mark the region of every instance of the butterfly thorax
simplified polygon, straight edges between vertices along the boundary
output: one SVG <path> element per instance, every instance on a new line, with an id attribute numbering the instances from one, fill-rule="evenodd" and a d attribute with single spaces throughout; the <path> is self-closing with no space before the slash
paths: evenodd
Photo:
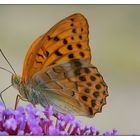
<path id="1" fill-rule="evenodd" d="M 11 82 L 14 88 L 16 88 L 19 92 L 22 97 L 23 98 L 27 100 L 33 104 L 33 105 L 38 104 L 38 99 L 40 94 L 39 90 L 38 90 L 33 87 L 35 87 L 32 81 L 32 80 L 27 84 L 22 81 L 21 76 L 17 75 L 12 75 Z"/>

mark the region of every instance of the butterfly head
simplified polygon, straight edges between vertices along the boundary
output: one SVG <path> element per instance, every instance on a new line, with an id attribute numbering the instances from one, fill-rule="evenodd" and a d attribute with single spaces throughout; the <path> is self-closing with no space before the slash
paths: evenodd
<path id="1" fill-rule="evenodd" d="M 21 77 L 19 75 L 15 75 L 13 74 L 11 78 L 11 82 L 14 88 L 15 87 L 17 89 L 18 89 L 21 83 Z"/>

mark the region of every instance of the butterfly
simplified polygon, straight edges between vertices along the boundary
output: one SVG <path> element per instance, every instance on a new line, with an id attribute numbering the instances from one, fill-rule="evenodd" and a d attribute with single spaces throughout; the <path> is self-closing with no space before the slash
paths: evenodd
<path id="1" fill-rule="evenodd" d="M 102 106 L 106 104 L 106 98 L 108 95 L 108 88 L 102 76 L 97 69 L 91 62 L 91 53 L 89 45 L 89 36 L 88 23 L 86 19 L 82 14 L 76 13 L 62 20 L 51 28 L 48 32 L 42 35 L 38 38 L 35 41 L 31 46 L 25 58 L 24 63 L 22 76 L 18 76 L 17 74 L 12 74 L 11 83 L 12 81 L 12 86 L 16 88 L 20 93 L 17 97 L 16 102 L 16 107 L 20 99 L 28 101 L 34 105 L 39 104 L 44 107 L 47 105 L 53 105 L 55 112 L 67 113 L 71 113 L 82 116 L 93 117 L 97 112 L 101 112 Z"/>

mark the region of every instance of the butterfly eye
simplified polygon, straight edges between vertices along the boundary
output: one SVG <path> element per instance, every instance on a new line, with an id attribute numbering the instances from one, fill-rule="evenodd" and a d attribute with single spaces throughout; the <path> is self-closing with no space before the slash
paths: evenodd
<path id="1" fill-rule="evenodd" d="M 20 77 L 16 76 L 14 80 L 14 81 L 17 86 L 20 82 Z"/>
<path id="2" fill-rule="evenodd" d="M 19 82 L 19 81 L 16 77 L 15 82 L 17 85 Z"/>

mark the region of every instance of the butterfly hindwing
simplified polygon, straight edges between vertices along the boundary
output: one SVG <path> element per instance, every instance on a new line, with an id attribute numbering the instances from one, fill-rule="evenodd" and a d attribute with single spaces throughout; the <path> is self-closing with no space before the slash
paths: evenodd
<path id="1" fill-rule="evenodd" d="M 74 14 L 64 19 L 58 23 L 53 27 L 46 33 L 38 38 L 32 45 L 27 54 L 24 63 L 22 78 L 22 81 L 26 82 L 29 81 L 34 74 L 39 71 L 45 67 L 45 68 L 51 65 L 63 63 L 63 62 L 75 59 L 86 59 L 90 62 L 91 55 L 90 52 L 88 34 L 88 25 L 87 21 L 83 15 L 79 14 Z"/>
<path id="2" fill-rule="evenodd" d="M 106 98 L 108 94 L 107 91 L 107 87 L 102 77 L 98 71 L 97 68 L 90 64 L 85 60 L 72 60 L 72 61 L 52 66 L 47 69 L 44 69 L 39 72 L 33 76 L 33 80 L 37 82 L 40 88 L 41 92 L 41 97 L 42 95 L 46 99 L 44 104 L 42 101 L 39 102 L 45 105 L 48 103 L 53 105 L 56 111 L 59 111 L 63 113 L 71 112 L 77 115 L 92 116 L 96 115 L 95 114 L 95 113 L 100 112 L 102 107 L 106 102 Z M 44 86 L 39 85 L 39 83 L 43 84 Z"/>

